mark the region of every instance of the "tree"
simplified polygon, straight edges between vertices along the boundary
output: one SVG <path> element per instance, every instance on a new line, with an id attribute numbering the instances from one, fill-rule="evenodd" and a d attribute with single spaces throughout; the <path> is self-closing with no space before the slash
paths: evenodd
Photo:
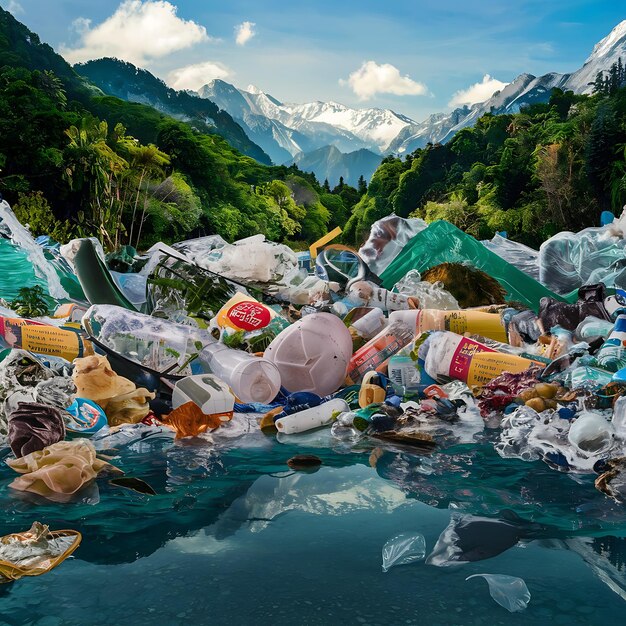
<path id="1" fill-rule="evenodd" d="M 326 193 L 331 193 L 331 191 L 328 179 L 327 177 L 324 181 L 322 188 L 323 192 Z"/>
<path id="2" fill-rule="evenodd" d="M 603 71 L 599 71 L 596 75 L 593 87 L 593 93 L 596 94 L 607 95 L 605 88 L 604 74 Z"/>
<path id="3" fill-rule="evenodd" d="M 363 175 L 361 174 L 358 180 L 357 190 L 359 195 L 361 197 L 367 193 L 367 183 L 365 180 Z"/>

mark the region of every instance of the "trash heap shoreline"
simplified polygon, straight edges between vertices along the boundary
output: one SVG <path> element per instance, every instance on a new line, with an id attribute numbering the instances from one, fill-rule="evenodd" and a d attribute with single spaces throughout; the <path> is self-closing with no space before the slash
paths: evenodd
<path id="1" fill-rule="evenodd" d="M 388 216 L 373 225 L 368 241 L 357 251 L 333 242 L 332 234 L 303 254 L 257 235 L 231 244 L 216 235 L 170 245 L 158 244 L 142 255 L 129 247 L 107 256 L 96 239 L 80 239 L 61 246 L 45 237 L 35 241 L 3 202 L 0 211 L 2 254 L 26 255 L 32 265 L 21 286 L 15 275 L 4 279 L 11 298 L 0 292 L 0 445 L 10 451 L 5 462 L 15 474 L 8 484 L 10 491 L 31 493 L 63 506 L 99 479 L 150 497 L 158 494 L 141 476 L 126 476 L 111 457 L 101 455 L 107 439 L 133 429 L 168 431 L 175 441 L 211 436 L 243 414 L 267 437 L 291 438 L 296 446 L 302 433 L 325 428 L 332 440 L 350 447 L 369 440 L 416 457 L 430 455 L 446 444 L 442 430 L 468 445 L 487 429 L 494 434 L 494 450 L 504 459 L 542 461 L 555 471 L 595 476 L 595 487 L 618 504 L 626 501 L 626 237 L 626 214 L 601 227 L 556 235 L 535 251 L 500 236 L 482 243 L 449 224 Z M 38 522 L 28 531 L 1 540 L 19 548 L 0 555 L 0 575 L 8 580 L 47 572 L 75 550 L 82 537 L 69 531 L 52 531 Z M 424 557 L 423 536 L 400 537 L 383 550 L 383 570 Z M 523 610 L 531 597 L 522 579 L 496 580 L 485 575 L 495 600 L 498 586 L 512 586 L 519 600 L 506 602 L 509 611 Z M 316 471 L 322 460 L 309 454 L 293 456 L 287 464 L 295 471 Z M 450 559 L 437 546 L 426 562 Z M 42 566 L 36 544 L 52 559 Z"/>

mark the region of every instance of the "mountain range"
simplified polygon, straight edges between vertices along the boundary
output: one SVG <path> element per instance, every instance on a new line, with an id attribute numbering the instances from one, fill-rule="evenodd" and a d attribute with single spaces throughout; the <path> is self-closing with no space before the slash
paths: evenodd
<path id="1" fill-rule="evenodd" d="M 104 58 L 73 66 L 76 72 L 96 85 L 105 93 L 132 102 L 149 105 L 160 112 L 188 123 L 201 132 L 214 132 L 224 137 L 232 147 L 264 164 L 271 164 L 270 158 L 259 145 L 255 144 L 242 128 L 225 109 L 221 108 L 211 101 L 188 92 L 175 90 L 169 87 L 161 80 L 146 70 L 138 68 L 132 64 L 116 59 Z"/>
<path id="2" fill-rule="evenodd" d="M 461 129 L 472 125 L 485 113 L 515 113 L 528 104 L 547 102 L 554 87 L 579 93 L 591 93 L 596 73 L 608 70 L 621 56 L 626 62 L 626 19 L 594 47 L 584 65 L 573 73 L 565 74 L 552 72 L 538 77 L 527 73 L 521 74 L 505 87 L 483 102 L 432 115 L 420 122 L 388 109 L 372 108 L 356 109 L 334 102 L 285 103 L 252 85 L 242 90 L 222 80 L 212 80 L 196 92 L 177 92 L 149 73 L 122 61 L 103 59 L 76 66 L 76 70 L 108 93 L 125 99 L 149 104 L 162 111 L 188 121 L 198 118 L 214 124 L 225 111 L 242 132 L 236 134 L 235 147 L 262 162 L 267 162 L 267 156 L 276 164 L 297 164 L 300 169 L 314 172 L 319 180 L 328 179 L 331 185 L 336 185 L 341 175 L 348 184 L 355 185 L 360 174 L 369 180 L 382 158 L 388 154 L 407 154 L 430 143 L 445 143 Z M 245 144 L 242 133 L 250 143 Z"/>

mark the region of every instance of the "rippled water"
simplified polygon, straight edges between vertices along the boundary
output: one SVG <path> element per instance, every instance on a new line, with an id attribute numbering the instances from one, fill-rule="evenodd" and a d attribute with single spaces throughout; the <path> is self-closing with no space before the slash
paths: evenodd
<path id="1" fill-rule="evenodd" d="M 325 430 L 281 443 L 250 428 L 243 417 L 215 441 L 174 441 L 168 436 L 155 436 L 124 444 L 120 439 L 99 444 L 127 474 L 145 479 L 159 494 L 151 498 L 109 485 L 105 478 L 81 495 L 83 502 L 63 505 L 10 491 L 6 486 L 14 476 L 8 466 L 0 469 L 0 504 L 3 510 L 1 534 L 27 529 L 35 518 L 56 529 L 73 528 L 83 532 L 83 542 L 73 557 L 48 574 L 0 587 L 0 613 L 3 624 L 334 624 L 600 624 L 621 622 L 626 604 L 617 592 L 626 587 L 625 511 L 594 489 L 592 477 L 575 477 L 550 470 L 544 464 L 501 460 L 488 442 L 451 446 L 426 458 L 365 442 L 353 451 L 332 442 Z M 400 532 L 422 532 L 429 553 L 455 511 L 496 518 L 509 509 L 535 525 L 532 537 L 492 558 L 455 567 L 438 568 L 421 562 L 381 572 L 381 549 L 387 540 Z M 505 574 L 524 578 L 532 596 L 527 611 L 511 615 L 491 599 L 485 581 L 464 579 L 474 573 Z M 312 474 L 290 471 L 285 461 L 297 453 L 317 454 L 324 465 Z"/>
<path id="2" fill-rule="evenodd" d="M 40 285 L 48 293 L 48 285 L 43 275 L 38 276 L 35 272 L 32 264 L 25 250 L 14 244 L 6 238 L 0 237 L 0 276 L 0 294 L 3 299 L 10 301 L 17 297 L 20 288 Z M 81 298 L 82 291 L 75 277 L 61 267 L 51 256 L 47 255 L 48 260 L 59 276 L 62 286 L 71 298 Z"/>

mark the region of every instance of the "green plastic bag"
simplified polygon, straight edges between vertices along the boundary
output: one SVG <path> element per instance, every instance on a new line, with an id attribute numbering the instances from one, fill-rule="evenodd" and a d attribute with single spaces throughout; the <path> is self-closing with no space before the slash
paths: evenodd
<path id="1" fill-rule="evenodd" d="M 423 272 L 432 267 L 445 262 L 468 263 L 495 278 L 507 292 L 507 299 L 521 302 L 538 313 L 540 298 L 551 297 L 561 301 L 574 302 L 577 298 L 577 294 L 565 297 L 555 294 L 538 282 L 486 248 L 483 244 L 446 221 L 436 221 L 413 237 L 381 275 L 384 287 L 390 289 L 410 270 L 414 269 Z"/>

